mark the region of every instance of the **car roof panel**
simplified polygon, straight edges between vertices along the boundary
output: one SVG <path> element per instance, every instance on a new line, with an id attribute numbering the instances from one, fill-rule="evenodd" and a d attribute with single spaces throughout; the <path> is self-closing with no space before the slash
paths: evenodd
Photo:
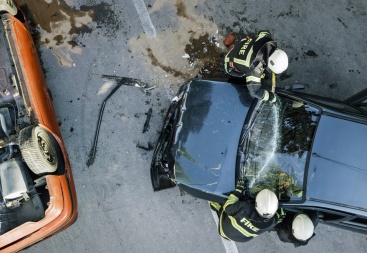
<path id="1" fill-rule="evenodd" d="M 365 151 L 367 132 L 367 125 L 331 116 L 323 115 L 320 120 L 313 145 L 312 156 L 309 163 L 307 189 L 307 198 L 334 203 L 338 205 L 348 206 L 357 209 L 362 209 L 367 210 L 367 202 L 364 200 L 367 195 L 367 156 Z"/>

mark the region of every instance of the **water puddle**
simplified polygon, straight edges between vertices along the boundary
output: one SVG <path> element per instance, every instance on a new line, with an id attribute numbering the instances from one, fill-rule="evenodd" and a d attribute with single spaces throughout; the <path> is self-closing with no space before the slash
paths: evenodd
<path id="1" fill-rule="evenodd" d="M 83 46 L 77 40 L 77 36 L 86 33 L 92 33 L 94 26 L 91 22 L 96 22 L 97 26 L 103 24 L 107 29 L 106 31 L 113 34 L 119 27 L 119 22 L 114 21 L 117 17 L 110 6 L 105 3 L 101 3 L 95 6 L 81 6 L 79 10 L 68 5 L 65 0 L 26 0 L 20 3 L 20 7 L 24 11 L 31 26 L 32 33 L 37 33 L 37 42 L 44 44 L 53 52 L 62 66 L 70 67 L 74 65 L 74 55 L 81 55 Z"/>

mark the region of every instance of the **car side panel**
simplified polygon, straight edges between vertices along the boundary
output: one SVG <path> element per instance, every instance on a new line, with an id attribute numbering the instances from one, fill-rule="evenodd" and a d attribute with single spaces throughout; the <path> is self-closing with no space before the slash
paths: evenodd
<path id="1" fill-rule="evenodd" d="M 46 176 L 47 185 L 50 195 L 50 202 L 43 219 L 37 222 L 28 222 L 8 232 L 0 237 L 0 252 L 11 252 L 18 251 L 50 236 L 70 226 L 77 219 L 77 202 L 74 182 L 67 154 L 58 125 L 51 99 L 46 84 L 35 46 L 26 23 L 21 22 L 10 14 L 3 14 L 7 16 L 8 39 L 10 40 L 13 57 L 17 60 L 16 65 L 17 71 L 24 76 L 19 77 L 27 105 L 32 109 L 29 112 L 33 124 L 40 125 L 50 132 L 54 136 L 61 148 L 65 162 L 65 174 L 61 175 L 50 175 Z"/>

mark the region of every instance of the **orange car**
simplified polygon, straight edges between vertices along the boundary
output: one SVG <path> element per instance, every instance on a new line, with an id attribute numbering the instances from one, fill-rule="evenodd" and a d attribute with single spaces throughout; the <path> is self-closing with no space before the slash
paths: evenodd
<path id="1" fill-rule="evenodd" d="M 12 252 L 20 250 L 53 235 L 71 225 L 77 219 L 77 204 L 75 188 L 67 153 L 62 140 L 51 99 L 37 54 L 25 17 L 12 0 L 0 0 L 0 9 L 1 17 L 0 28 L 1 32 L 0 39 L 0 252 Z"/>

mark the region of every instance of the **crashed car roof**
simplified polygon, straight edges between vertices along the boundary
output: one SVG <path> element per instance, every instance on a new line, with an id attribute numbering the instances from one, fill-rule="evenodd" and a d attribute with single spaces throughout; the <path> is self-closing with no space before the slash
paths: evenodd
<path id="1" fill-rule="evenodd" d="M 366 142 L 362 136 L 367 136 L 367 125 L 337 117 L 326 115 L 322 115 L 318 127 L 314 141 L 312 152 L 308 168 L 307 193 L 307 199 L 315 201 L 326 202 L 355 209 L 362 209 L 367 211 L 367 201 L 362 201 L 367 195 L 367 158 L 365 150 Z"/>

